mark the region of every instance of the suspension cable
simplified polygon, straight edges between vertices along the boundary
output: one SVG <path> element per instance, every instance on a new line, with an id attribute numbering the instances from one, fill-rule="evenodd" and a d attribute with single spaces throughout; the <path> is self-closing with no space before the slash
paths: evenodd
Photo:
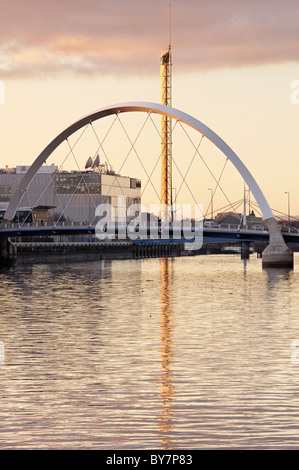
<path id="1" fill-rule="evenodd" d="M 156 189 L 152 182 L 150 177 L 139 156 L 138 153 L 135 148 L 135 145 L 145 125 L 149 118 L 149 115 L 148 115 L 143 125 L 134 142 L 132 142 L 122 122 L 118 116 L 119 121 L 123 130 L 129 141 L 131 145 L 131 148 L 129 153 L 131 153 L 131 150 L 133 150 L 137 157 L 140 163 L 150 182 L 159 200 L 159 194 L 158 194 Z"/>
<path id="2" fill-rule="evenodd" d="M 140 129 L 134 141 L 131 140 L 122 122 L 119 117 L 119 113 L 116 113 L 116 118 L 119 122 L 125 134 L 129 141 L 131 146 L 120 167 L 118 174 L 120 174 L 120 173 L 132 151 L 133 150 L 137 156 L 144 170 L 148 177 L 148 174 L 142 163 L 136 150 L 134 146 L 139 138 L 141 133 L 143 130 L 149 118 L 149 113 L 147 113 L 147 116 Z M 115 175 L 106 195 L 107 196 L 108 196 L 114 184 L 115 180 L 117 180 L 118 182 L 117 175 Z M 95 215 L 92 222 L 93 223 L 96 217 L 96 213 Z M 123 194 L 124 196 L 124 193 L 121 187 L 120 187 Z M 101 207 L 103 203 L 101 203 L 100 206 Z M 153 185 L 154 189 L 156 188 Z"/>
<path id="3" fill-rule="evenodd" d="M 50 186 L 52 182 L 53 185 L 53 181 L 56 175 L 54 172 L 53 176 L 43 190 L 43 191 L 35 202 L 34 204 L 36 207 L 38 203 L 46 192 Z M 79 135 L 73 146 L 74 149 L 75 147 L 81 139 L 89 125 L 90 124 L 87 124 Z M 19 201 L 19 206 L 26 192 L 28 202 L 30 200 L 29 199 L 27 191 L 34 179 L 35 178 L 32 178 L 22 196 Z M 31 209 L 24 220 L 19 226 L 19 228 L 23 227 L 23 226 L 26 222 L 28 220 L 29 216 L 33 211 L 33 206 Z M 58 168 L 58 172 L 62 166 L 68 158 L 71 153 L 71 150 L 70 150 L 60 165 L 61 166 Z M 62 203 L 61 206 L 62 208 Z"/>
<path id="4" fill-rule="evenodd" d="M 94 153 L 96 153 L 101 149 L 111 169 L 112 167 L 112 166 L 105 151 L 103 147 L 103 144 L 110 132 L 114 124 L 117 120 L 117 114 L 116 114 L 114 119 L 102 141 L 103 142 L 101 142 L 95 129 L 91 121 L 90 123 L 91 127 L 94 133 L 99 144 L 99 146 L 96 152 Z M 119 181 L 118 178 L 115 177 L 113 181 L 111 187 L 110 185 L 109 192 L 112 185 L 113 186 L 115 179 L 124 197 L 124 192 L 122 187 L 121 186 Z"/>
<path id="5" fill-rule="evenodd" d="M 177 198 L 185 181 L 192 165 L 195 158 L 198 150 L 202 142 L 204 137 L 206 136 L 202 135 L 200 141 L 198 145 L 191 161 L 185 175 L 182 179 L 182 181 L 177 193 Z"/>
<path id="6" fill-rule="evenodd" d="M 161 152 L 160 152 L 159 156 L 154 165 L 149 178 L 148 178 L 141 194 L 141 198 L 142 197 L 148 184 L 151 180 L 151 178 L 158 164 L 161 160 L 161 156 L 164 149 L 165 150 L 166 143 L 165 145 Z M 151 114 L 153 113 L 149 112 L 149 117 L 152 123 L 160 138 L 161 140 L 161 133 L 159 129 L 157 128 L 156 124 L 152 118 Z M 177 123 L 177 121 L 176 121 L 172 129 L 172 133 L 173 132 Z M 161 204 L 161 196 L 158 196 L 158 199 Z"/>
<path id="7" fill-rule="evenodd" d="M 67 202 L 65 206 L 63 208 L 62 212 L 56 222 L 57 224 L 61 218 L 65 213 L 65 212 L 69 205 L 72 200 L 73 196 L 76 194 L 78 187 L 78 186 L 83 180 L 84 186 L 85 184 L 88 188 L 88 185 L 86 185 L 86 182 L 84 178 L 84 174 L 82 173 L 81 172 L 81 176 L 77 185 Z M 76 158 L 74 154 L 73 148 L 71 147 L 67 137 L 67 139 L 66 140 L 70 148 L 70 152 L 73 156 L 77 164 L 79 169 L 80 169 Z M 55 223 L 54 226 L 56 226 Z"/>
<path id="8" fill-rule="evenodd" d="M 191 143 L 195 149 L 197 154 L 198 154 L 201 159 L 208 170 L 212 177 L 216 183 L 217 185 L 217 181 L 213 173 L 207 164 L 199 151 L 197 150 L 195 145 L 189 135 L 186 131 L 184 127 L 180 121 L 180 124 L 184 132 Z M 228 197 L 220 185 L 218 184 L 219 187 L 224 196 L 233 209 L 234 211 L 235 209 L 233 205 Z"/>
<path id="9" fill-rule="evenodd" d="M 228 158 L 226 158 L 226 159 L 221 172 L 217 182 L 216 185 L 216 187 L 213 193 L 213 197 L 214 197 L 218 187 L 219 187 L 221 178 L 222 178 L 224 170 L 227 164 L 228 160 Z M 210 201 L 206 212 L 204 217 L 206 218 L 206 216 L 209 210 L 211 205 L 211 201 Z M 237 208 L 234 208 L 234 212 L 236 209 Z"/>

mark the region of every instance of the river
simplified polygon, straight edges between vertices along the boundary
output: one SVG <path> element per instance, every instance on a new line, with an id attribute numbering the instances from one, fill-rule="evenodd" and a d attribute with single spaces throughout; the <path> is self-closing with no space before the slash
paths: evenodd
<path id="1" fill-rule="evenodd" d="M 0 353 L 0 449 L 263 449 L 287 449 L 299 447 L 299 358 L 296 347 L 299 340 L 299 254 L 295 254 L 295 270 L 262 269 L 260 260 L 253 255 L 245 262 L 237 255 L 212 255 L 183 258 L 101 261 L 75 263 L 18 265 L 1 270 Z"/>

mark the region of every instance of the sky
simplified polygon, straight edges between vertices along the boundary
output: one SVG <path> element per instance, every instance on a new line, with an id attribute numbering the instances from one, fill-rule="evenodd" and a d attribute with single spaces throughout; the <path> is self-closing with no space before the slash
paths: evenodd
<path id="1" fill-rule="evenodd" d="M 47 144 L 72 122 L 96 109 L 115 103 L 133 101 L 160 102 L 160 51 L 167 48 L 169 43 L 169 0 L 58 0 L 47 1 L 41 0 L 0 0 L 1 21 L 0 40 L 0 167 L 31 164 Z M 273 209 L 286 213 L 288 206 L 288 191 L 292 215 L 299 215 L 298 175 L 299 171 L 299 91 L 299 46 L 299 4 L 297 0 L 171 0 L 171 40 L 173 67 L 172 106 L 198 118 L 223 138 L 238 155 L 258 182 Z M 194 186 L 200 186 L 198 202 L 208 205 L 211 192 L 207 189 L 216 184 L 208 175 L 198 174 L 193 171 Z M 243 182 L 236 174 L 226 180 L 233 201 L 242 198 Z M 218 192 L 213 203 L 222 207 L 225 203 Z M 220 158 L 219 173 L 225 160 Z"/>

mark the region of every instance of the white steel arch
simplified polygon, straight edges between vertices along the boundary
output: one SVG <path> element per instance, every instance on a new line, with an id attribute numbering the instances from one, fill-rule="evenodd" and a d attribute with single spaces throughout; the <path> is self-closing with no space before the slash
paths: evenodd
<path id="1" fill-rule="evenodd" d="M 231 148 L 213 131 L 203 123 L 191 116 L 177 109 L 160 104 L 144 102 L 129 102 L 108 106 L 93 112 L 81 118 L 69 126 L 52 140 L 39 155 L 28 170 L 21 181 L 18 190 L 14 193 L 4 216 L 3 220 L 13 220 L 15 214 L 18 206 L 19 195 L 23 193 L 36 173 L 52 152 L 66 139 L 75 132 L 89 123 L 113 114 L 131 112 L 143 112 L 159 114 L 173 118 L 182 122 L 201 133 L 218 147 L 222 152 L 232 163 L 243 178 L 253 195 L 260 208 L 265 220 L 273 218 L 273 213 L 261 189 L 245 165 Z"/>

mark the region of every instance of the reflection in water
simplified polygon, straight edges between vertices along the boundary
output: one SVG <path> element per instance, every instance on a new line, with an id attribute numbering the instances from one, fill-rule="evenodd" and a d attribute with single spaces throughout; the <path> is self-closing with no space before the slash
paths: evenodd
<path id="1" fill-rule="evenodd" d="M 247 275 L 247 263 L 248 261 L 245 257 L 243 260 L 243 278 L 245 282 Z"/>
<path id="2" fill-rule="evenodd" d="M 172 369 L 171 369 L 173 358 L 173 319 L 172 296 L 173 259 L 163 258 L 161 260 L 161 338 L 162 348 L 160 352 L 162 372 L 160 379 L 160 384 L 162 388 L 161 398 L 162 408 L 161 412 L 159 414 L 159 423 L 158 423 L 165 449 L 171 448 L 171 443 L 170 434 L 174 427 L 173 418 L 174 395 L 175 391 L 172 381 Z"/>
<path id="3" fill-rule="evenodd" d="M 5 348 L 4 364 L 0 364 L 0 449 L 175 449 L 226 448 L 260 449 L 271 448 L 299 448 L 299 365 L 292 361 L 293 341 L 299 339 L 299 252 L 294 271 L 261 269 L 261 260 L 253 257 L 242 264 L 239 256 L 217 255 L 170 259 L 150 259 L 103 262 L 16 266 L 0 273 L 0 340 Z"/>
<path id="4" fill-rule="evenodd" d="M 263 268 L 263 271 L 267 273 L 268 279 L 268 285 L 270 289 L 274 287 L 276 283 L 280 282 L 282 280 L 288 280 L 292 277 L 293 269 L 289 268 Z"/>

